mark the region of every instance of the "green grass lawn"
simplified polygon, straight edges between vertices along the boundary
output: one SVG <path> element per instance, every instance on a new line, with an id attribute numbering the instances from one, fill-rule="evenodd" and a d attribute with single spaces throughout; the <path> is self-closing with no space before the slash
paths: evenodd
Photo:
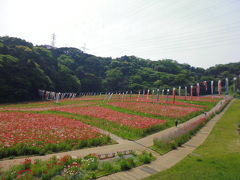
<path id="1" fill-rule="evenodd" d="M 146 180 L 178 179 L 187 180 L 194 180 L 198 179 L 205 180 L 211 180 L 215 179 L 220 180 L 240 180 L 240 136 L 238 132 L 237 133 L 237 128 L 240 122 L 240 100 L 236 100 L 233 104 L 227 111 L 221 119 L 216 125 L 211 133 L 205 142 L 198 148 L 186 158 L 173 167 L 165 171 L 156 174 L 145 179 Z"/>

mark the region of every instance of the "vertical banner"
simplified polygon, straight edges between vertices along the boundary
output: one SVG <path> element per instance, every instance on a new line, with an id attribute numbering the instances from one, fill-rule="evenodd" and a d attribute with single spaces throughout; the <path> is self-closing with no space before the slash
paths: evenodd
<path id="1" fill-rule="evenodd" d="M 149 94 L 150 90 L 148 88 L 147 95 L 147 101 L 149 98 Z"/>
<path id="2" fill-rule="evenodd" d="M 178 93 L 179 96 L 181 96 L 181 86 L 179 86 Z"/>
<path id="3" fill-rule="evenodd" d="M 187 97 L 187 87 L 185 85 L 185 101 Z"/>
<path id="4" fill-rule="evenodd" d="M 191 84 L 191 86 L 190 89 L 191 87 L 190 91 L 191 99 L 193 95 L 193 86 Z"/>
<path id="5" fill-rule="evenodd" d="M 139 91 L 137 101 L 139 101 L 140 95 L 141 93 L 139 89 Z"/>
<path id="6" fill-rule="evenodd" d="M 233 91 L 236 92 L 236 89 L 237 77 L 234 77 L 233 80 L 233 84 L 234 82 L 233 87 Z"/>
<path id="7" fill-rule="evenodd" d="M 56 93 L 56 103 L 58 103 L 59 102 L 60 92 L 58 93 Z"/>
<path id="8" fill-rule="evenodd" d="M 151 97 L 153 103 L 154 100 L 154 94 L 155 90 L 152 90 L 152 94 Z"/>
<path id="9" fill-rule="evenodd" d="M 159 103 L 160 97 L 159 91 L 161 90 L 157 89 L 157 100 Z"/>
<path id="10" fill-rule="evenodd" d="M 229 93 L 229 82 L 227 77 L 225 80 L 225 87 L 226 95 L 230 94 Z"/>
<path id="11" fill-rule="evenodd" d="M 197 96 L 200 96 L 200 85 L 201 84 L 197 83 Z"/>
<path id="12" fill-rule="evenodd" d="M 207 81 L 202 82 L 204 83 L 205 89 L 206 94 L 207 92 Z"/>
<path id="13" fill-rule="evenodd" d="M 218 83 L 218 95 L 220 96 L 221 95 L 222 87 L 221 80 L 219 80 Z"/>
<path id="14" fill-rule="evenodd" d="M 176 93 L 176 89 L 174 87 L 173 89 L 173 104 L 175 104 Z"/>
<path id="15" fill-rule="evenodd" d="M 169 94 L 169 89 L 167 89 L 167 94 L 166 99 L 166 103 L 168 103 L 168 100 L 169 96 L 168 98 Z"/>
<path id="16" fill-rule="evenodd" d="M 211 95 L 213 95 L 214 91 L 214 81 L 211 81 Z"/>
<path id="17" fill-rule="evenodd" d="M 122 102 L 124 99 L 124 91 L 122 94 Z"/>

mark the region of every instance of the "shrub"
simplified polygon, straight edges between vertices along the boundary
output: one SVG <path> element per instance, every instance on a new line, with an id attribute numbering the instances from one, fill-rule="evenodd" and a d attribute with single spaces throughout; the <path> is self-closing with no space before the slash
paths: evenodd
<path id="1" fill-rule="evenodd" d="M 131 166 L 131 162 L 130 164 L 126 159 L 121 159 L 119 162 L 121 169 L 121 170 L 126 171 L 124 170 L 128 170 L 132 168 Z"/>
<path id="2" fill-rule="evenodd" d="M 143 153 L 139 155 L 139 159 L 141 163 L 142 162 L 144 164 L 149 163 L 154 159 L 151 153 L 147 153 L 146 151 L 143 151 Z"/>
<path id="3" fill-rule="evenodd" d="M 103 162 L 101 165 L 101 170 L 106 171 L 104 172 L 110 173 L 114 172 L 114 169 L 113 164 L 112 164 L 109 162 Z"/>

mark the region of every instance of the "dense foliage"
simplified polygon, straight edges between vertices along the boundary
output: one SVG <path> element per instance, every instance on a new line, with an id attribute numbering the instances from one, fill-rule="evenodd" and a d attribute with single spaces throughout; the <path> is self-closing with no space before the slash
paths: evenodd
<path id="1" fill-rule="evenodd" d="M 240 73 L 240 62 L 236 63 L 232 63 L 225 65 L 218 65 L 205 70 L 202 68 L 196 68 L 186 64 L 180 64 L 175 61 L 168 59 L 156 61 L 152 61 L 132 56 L 124 56 L 116 59 L 99 57 L 84 53 L 80 50 L 75 48 L 54 48 L 50 46 L 34 46 L 30 43 L 18 38 L 6 37 L 0 37 L 0 102 L 5 102 L 27 100 L 32 100 L 37 98 L 37 89 L 44 89 L 59 92 L 84 92 L 123 91 L 127 91 L 132 90 L 136 92 L 141 89 L 174 87 L 188 85 L 206 80 L 218 80 L 218 78 L 222 78 L 229 77 L 231 81 L 232 78 Z"/>

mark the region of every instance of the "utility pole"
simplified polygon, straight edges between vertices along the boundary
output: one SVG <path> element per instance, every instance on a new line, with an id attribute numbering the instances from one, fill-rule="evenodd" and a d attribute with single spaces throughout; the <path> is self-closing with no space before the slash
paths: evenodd
<path id="1" fill-rule="evenodd" d="M 84 45 L 80 48 L 85 54 L 86 52 L 86 51 L 90 50 L 86 47 L 86 43 L 84 43 Z"/>
<path id="2" fill-rule="evenodd" d="M 55 47 L 55 43 L 56 37 L 55 33 L 53 33 L 52 36 L 51 46 L 54 47 Z"/>

